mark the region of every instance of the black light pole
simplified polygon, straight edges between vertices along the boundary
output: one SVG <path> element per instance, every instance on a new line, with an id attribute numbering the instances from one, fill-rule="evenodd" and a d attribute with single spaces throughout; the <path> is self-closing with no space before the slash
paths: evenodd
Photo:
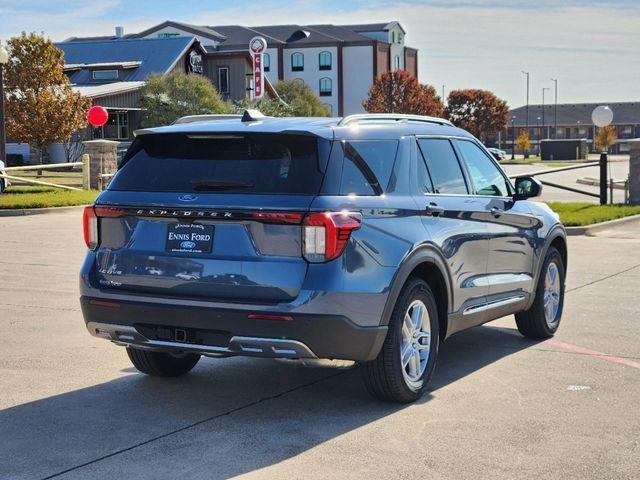
<path id="1" fill-rule="evenodd" d="M 546 128 L 545 117 L 545 91 L 550 89 L 548 88 L 550 87 L 544 87 L 542 90 L 542 125 L 544 130 Z M 547 131 L 547 135 L 546 133 L 545 138 L 548 138 L 548 129 Z"/>
<path id="2" fill-rule="evenodd" d="M 526 75 L 526 119 L 525 124 L 527 135 L 529 135 L 529 94 L 530 76 L 529 72 L 525 71 L 522 71 L 523 74 Z M 528 159 L 528 152 L 525 152 L 524 156 Z"/>
<path id="3" fill-rule="evenodd" d="M 0 161 L 4 162 L 6 167 L 6 144 L 5 121 L 4 105 L 3 68 L 8 62 L 8 53 L 5 47 L 0 44 Z"/>
<path id="4" fill-rule="evenodd" d="M 551 81 L 553 81 L 555 85 L 555 96 L 554 117 L 554 137 L 556 138 L 558 137 L 557 126 L 557 118 L 558 96 L 558 80 L 556 79 L 551 78 Z"/>
<path id="5" fill-rule="evenodd" d="M 511 118 L 512 128 L 512 154 L 511 159 L 514 160 L 515 158 L 515 122 L 516 116 L 514 116 Z"/>

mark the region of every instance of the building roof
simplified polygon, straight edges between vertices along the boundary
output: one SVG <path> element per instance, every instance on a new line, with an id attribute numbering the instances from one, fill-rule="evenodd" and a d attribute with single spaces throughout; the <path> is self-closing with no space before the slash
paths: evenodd
<path id="1" fill-rule="evenodd" d="M 183 30 L 198 36 L 219 41 L 225 40 L 225 36 L 214 29 L 215 27 L 199 26 L 186 23 L 168 20 L 148 29 L 133 35 L 138 38 L 144 37 L 160 29 L 168 27 L 172 27 Z"/>
<path id="2" fill-rule="evenodd" d="M 558 104 L 557 113 L 558 117 L 557 121 L 558 125 L 567 126 L 574 126 L 578 124 L 592 126 L 591 113 L 597 106 L 604 105 L 608 105 L 613 112 L 613 124 L 620 125 L 636 125 L 640 124 L 640 101 L 636 102 L 596 103 Z M 538 104 L 534 105 L 529 105 L 529 126 L 537 126 L 538 122 L 537 118 L 540 117 L 540 125 L 543 125 L 542 119 L 543 115 L 542 105 Z M 517 108 L 510 110 L 511 117 L 515 116 L 515 126 L 526 126 L 526 106 L 522 106 Z M 554 114 L 555 110 L 554 104 L 546 104 L 544 107 L 544 125 L 554 126 L 555 122 Z"/>
<path id="3" fill-rule="evenodd" d="M 76 92 L 80 93 L 83 97 L 91 98 L 108 96 L 127 92 L 140 89 L 144 86 L 145 82 L 139 81 L 135 81 L 133 82 L 117 82 L 99 85 L 72 85 L 72 89 Z"/>
<path id="4" fill-rule="evenodd" d="M 171 38 L 137 39 L 117 39 L 62 42 L 55 45 L 63 51 L 66 67 L 84 65 L 85 67 L 72 71 L 76 68 L 68 68 L 70 75 L 70 79 L 73 84 L 96 84 L 91 80 L 90 65 L 96 65 L 113 64 L 126 65 L 123 76 L 120 80 L 127 82 L 145 81 L 148 76 L 154 73 L 167 73 L 190 47 L 196 41 L 194 37 L 169 37 Z"/>
<path id="5" fill-rule="evenodd" d="M 168 20 L 136 34 L 128 34 L 121 38 L 112 36 L 79 38 L 74 36 L 64 43 L 76 43 L 84 41 L 117 40 L 123 40 L 144 37 L 169 26 L 182 30 L 199 38 L 215 39 L 216 46 L 211 45 L 204 47 L 210 52 L 225 50 L 245 49 L 253 36 L 262 36 L 266 39 L 269 46 L 282 46 L 335 44 L 340 42 L 371 44 L 374 40 L 361 32 L 385 32 L 397 25 L 404 32 L 402 26 L 396 21 L 383 23 L 352 25 L 333 25 L 329 24 L 301 25 L 296 24 L 256 26 L 251 27 L 236 25 L 210 26 L 199 26 Z"/>

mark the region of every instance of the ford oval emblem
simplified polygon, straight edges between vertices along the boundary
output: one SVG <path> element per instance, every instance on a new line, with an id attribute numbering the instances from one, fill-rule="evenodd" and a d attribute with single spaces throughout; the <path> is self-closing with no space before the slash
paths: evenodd
<path id="1" fill-rule="evenodd" d="M 180 247 L 184 249 L 192 249 L 196 247 L 196 243 L 191 241 L 184 241 L 180 243 Z"/>
<path id="2" fill-rule="evenodd" d="M 185 194 L 187 195 L 182 195 L 177 198 L 181 201 L 188 202 L 195 201 L 198 197 L 195 195 Z"/>

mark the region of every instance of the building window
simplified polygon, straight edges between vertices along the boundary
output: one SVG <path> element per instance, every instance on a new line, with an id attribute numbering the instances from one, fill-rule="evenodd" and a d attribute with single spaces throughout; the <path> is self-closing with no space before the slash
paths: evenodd
<path id="1" fill-rule="evenodd" d="M 320 96 L 331 96 L 332 94 L 332 80 L 329 78 L 322 78 L 319 82 L 319 86 Z"/>
<path id="2" fill-rule="evenodd" d="M 329 115 L 333 115 L 333 109 L 331 104 L 325 103 L 323 105 L 326 110 L 327 111 Z"/>
<path id="3" fill-rule="evenodd" d="M 104 125 L 95 129 L 93 133 L 93 138 L 99 138 L 117 140 L 125 140 L 129 138 L 128 113 L 122 111 L 116 112 L 110 111 L 109 117 L 107 123 Z"/>
<path id="4" fill-rule="evenodd" d="M 301 53 L 297 52 L 292 54 L 291 57 L 292 71 L 303 71 L 304 69 L 304 55 Z"/>
<path id="5" fill-rule="evenodd" d="M 332 57 L 330 52 L 324 51 L 319 54 L 319 69 L 322 70 L 331 70 L 332 66 Z"/>
<path id="6" fill-rule="evenodd" d="M 218 89 L 221 94 L 229 94 L 229 67 L 218 67 Z"/>
<path id="7" fill-rule="evenodd" d="M 93 70 L 92 73 L 92 80 L 117 80 L 119 76 L 118 70 Z"/>
<path id="8" fill-rule="evenodd" d="M 174 32 L 161 32 L 157 34 L 158 39 L 159 38 L 164 38 L 179 37 L 180 35 L 180 33 Z"/>
<path id="9" fill-rule="evenodd" d="M 398 55 L 397 54 L 394 58 L 394 69 L 396 70 L 400 70 L 400 56 Z"/>
<path id="10" fill-rule="evenodd" d="M 265 73 L 270 71 L 270 56 L 268 53 L 264 53 L 263 56 L 263 65 Z"/>

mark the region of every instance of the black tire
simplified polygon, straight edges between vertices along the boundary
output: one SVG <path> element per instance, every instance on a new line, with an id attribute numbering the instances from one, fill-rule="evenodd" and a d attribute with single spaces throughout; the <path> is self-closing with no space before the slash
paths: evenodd
<path id="1" fill-rule="evenodd" d="M 130 347 L 126 347 L 127 353 L 132 363 L 139 371 L 148 375 L 160 377 L 173 377 L 185 374 L 191 370 L 199 361 L 201 355 L 195 354 L 189 354 L 175 355 L 168 353 L 143 350 Z"/>
<path id="2" fill-rule="evenodd" d="M 565 286 L 565 276 L 564 263 L 558 250 L 553 247 L 549 247 L 541 271 L 536 290 L 536 295 L 533 304 L 528 310 L 515 314 L 516 323 L 519 331 L 525 337 L 536 339 L 546 339 L 552 337 L 558 329 L 562 315 L 563 310 Z M 560 292 L 557 313 L 554 320 L 551 324 L 546 320 L 544 300 L 546 274 L 551 263 L 555 263 L 558 272 L 560 283 Z"/>
<path id="3" fill-rule="evenodd" d="M 382 400 L 400 403 L 408 403 L 419 399 L 425 391 L 434 371 L 439 345 L 439 328 L 437 304 L 434 296 L 429 286 L 423 280 L 416 278 L 410 278 L 402 289 L 395 306 L 390 320 L 388 333 L 382 348 L 376 359 L 362 364 L 362 371 L 364 382 L 370 394 L 374 397 Z M 418 300 L 425 305 L 429 317 L 430 331 L 430 346 L 425 368 L 419 380 L 413 383 L 408 380 L 405 375 L 401 357 L 403 339 L 402 332 L 405 315 L 411 305 Z"/>

